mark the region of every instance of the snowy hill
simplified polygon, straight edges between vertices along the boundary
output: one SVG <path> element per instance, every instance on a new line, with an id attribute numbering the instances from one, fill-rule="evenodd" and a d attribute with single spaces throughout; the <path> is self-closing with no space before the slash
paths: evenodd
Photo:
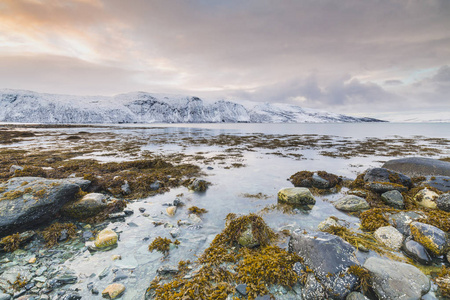
<path id="1" fill-rule="evenodd" d="M 223 100 L 208 104 L 197 97 L 157 94 L 138 92 L 117 95 L 112 97 L 100 96 L 76 96 L 38 93 L 29 91 L 4 89 L 0 91 L 0 122 L 37 123 L 183 123 L 217 123 L 222 122 L 231 123 L 242 122 L 265 123 L 293 123 L 360 122 L 376 122 L 381 120 L 369 118 L 358 118 L 278 103 L 272 104 L 266 103 L 247 108 L 240 104 Z"/>

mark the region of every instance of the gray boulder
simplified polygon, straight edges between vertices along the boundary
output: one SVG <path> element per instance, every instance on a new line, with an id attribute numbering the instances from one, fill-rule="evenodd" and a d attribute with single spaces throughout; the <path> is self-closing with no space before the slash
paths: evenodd
<path id="1" fill-rule="evenodd" d="M 381 199 L 388 205 L 394 208 L 401 209 L 405 208 L 404 207 L 404 199 L 401 193 L 397 190 L 393 190 L 384 193 L 381 195 Z"/>
<path id="2" fill-rule="evenodd" d="M 375 231 L 373 235 L 376 240 L 382 244 L 389 248 L 397 251 L 401 248 L 404 238 L 404 237 L 395 227 L 391 226 L 384 226 L 379 228 Z"/>
<path id="3" fill-rule="evenodd" d="M 444 193 L 446 194 L 441 194 L 436 200 L 436 204 L 438 209 L 448 212 L 450 212 L 450 193 Z"/>
<path id="4" fill-rule="evenodd" d="M 73 218 L 79 219 L 88 218 L 96 215 L 107 207 L 107 198 L 105 195 L 98 193 L 89 193 L 79 200 L 71 203 L 66 204 L 61 211 L 63 214 Z"/>
<path id="5" fill-rule="evenodd" d="M 432 259 L 429 254 L 425 247 L 419 243 L 411 239 L 407 239 L 403 245 L 403 249 L 406 254 L 413 259 L 421 264 L 426 265 L 427 265 L 431 264 L 432 260 Z"/>
<path id="6" fill-rule="evenodd" d="M 356 250 L 354 247 L 339 237 L 334 235 L 322 232 L 317 232 L 309 234 L 299 229 L 293 232 L 289 241 L 288 251 L 297 254 L 304 259 L 304 264 L 313 270 L 315 275 L 323 288 L 327 296 L 332 299 L 345 299 L 346 295 L 352 291 L 357 286 L 358 278 L 352 274 L 347 273 L 348 267 L 359 264 L 354 255 Z"/>
<path id="7" fill-rule="evenodd" d="M 418 213 L 411 211 L 401 211 L 401 212 L 394 214 L 390 215 L 389 218 L 389 223 L 405 236 L 407 236 L 411 235 L 410 226 L 409 226 L 411 222 L 419 219 L 423 217 L 423 216 Z"/>
<path id="8" fill-rule="evenodd" d="M 412 182 L 410 178 L 401 173 L 391 171 L 385 168 L 373 168 L 367 170 L 363 180 L 366 182 L 384 182 L 395 183 L 400 184 L 408 188 L 412 186 Z"/>
<path id="9" fill-rule="evenodd" d="M 365 184 L 365 188 L 377 193 L 383 193 L 396 190 L 396 191 L 403 192 L 408 190 L 408 188 L 402 185 L 394 183 L 386 182 L 369 182 Z"/>
<path id="10" fill-rule="evenodd" d="M 402 173 L 409 176 L 422 176 L 433 175 L 450 176 L 450 163 L 443 161 L 429 158 L 417 157 L 410 157 L 408 158 L 396 159 L 388 161 L 383 165 L 383 168 Z"/>
<path id="11" fill-rule="evenodd" d="M 379 299 L 415 299 L 419 300 L 425 294 L 429 291 L 431 286 L 430 281 L 426 275 L 422 273 L 419 269 L 409 264 L 373 257 L 369 257 L 364 264 L 364 267 L 369 270 L 372 282 L 372 287 Z"/>
<path id="12" fill-rule="evenodd" d="M 352 211 L 350 212 L 365 210 L 370 208 L 370 207 L 366 200 L 360 197 L 352 195 L 348 195 L 341 198 L 336 202 L 333 204 L 337 209 L 345 211 Z"/>
<path id="13" fill-rule="evenodd" d="M 78 179 L 73 178 L 69 180 L 63 179 L 47 179 L 36 177 L 16 177 L 0 185 L 4 192 L 0 194 L 0 237 L 6 235 L 25 229 L 37 227 L 36 225 L 52 220 L 62 207 L 66 203 L 74 199 L 76 193 L 80 190 L 80 186 L 87 186 L 90 182 L 86 180 Z"/>

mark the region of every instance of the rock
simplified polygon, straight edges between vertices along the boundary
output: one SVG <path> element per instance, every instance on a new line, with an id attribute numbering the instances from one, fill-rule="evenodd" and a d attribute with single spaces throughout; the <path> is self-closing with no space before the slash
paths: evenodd
<path id="1" fill-rule="evenodd" d="M 253 248 L 260 245 L 258 244 L 260 244 L 257 238 L 253 236 L 252 224 L 250 223 L 249 223 L 246 230 L 240 234 L 239 239 L 238 237 L 238 242 L 241 246 L 249 248 Z"/>
<path id="2" fill-rule="evenodd" d="M 160 275 L 178 274 L 179 272 L 178 268 L 177 266 L 169 265 L 163 265 L 165 266 L 160 266 L 157 270 L 157 274 Z"/>
<path id="3" fill-rule="evenodd" d="M 21 246 L 26 244 L 31 241 L 36 234 L 34 231 L 30 230 L 28 231 L 26 231 L 19 234 L 19 245 Z M 2 242 L 0 238 L 0 251 L 4 250 L 5 242 Z"/>
<path id="4" fill-rule="evenodd" d="M 175 198 L 172 204 L 173 204 L 173 205 L 178 207 L 179 206 L 183 206 L 184 204 L 179 198 Z"/>
<path id="5" fill-rule="evenodd" d="M 128 181 L 125 180 L 123 186 L 122 184 L 121 189 L 123 193 L 123 194 L 128 195 L 132 193 L 130 186 L 128 182 Z"/>
<path id="6" fill-rule="evenodd" d="M 450 176 L 430 176 L 427 180 L 421 183 L 422 186 L 430 186 L 437 189 L 438 190 L 443 192 L 447 192 L 450 191 Z"/>
<path id="7" fill-rule="evenodd" d="M 323 287 L 312 273 L 308 273 L 304 286 L 301 293 L 303 299 L 327 299 L 327 295 Z"/>
<path id="8" fill-rule="evenodd" d="M 364 264 L 364 267 L 369 270 L 372 282 L 372 287 L 379 299 L 421 299 L 421 296 L 425 294 L 429 291 L 431 286 L 430 281 L 427 276 L 422 273 L 419 269 L 409 264 L 373 257 L 369 257 Z"/>
<path id="9" fill-rule="evenodd" d="M 166 208 L 166 211 L 169 216 L 174 216 L 177 210 L 177 207 L 175 206 L 170 206 Z"/>
<path id="10" fill-rule="evenodd" d="M 128 278 L 128 274 L 127 276 L 121 269 L 115 269 L 114 271 L 113 269 L 114 275 L 114 277 L 113 282 L 117 282 Z"/>
<path id="11" fill-rule="evenodd" d="M 36 259 L 37 260 L 35 256 L 31 258 L 28 260 L 29 265 L 30 264 L 32 264 L 36 263 Z"/>
<path id="12" fill-rule="evenodd" d="M 315 200 L 309 189 L 300 187 L 297 187 L 293 188 L 287 188 L 281 189 L 278 193 L 278 202 L 291 204 L 296 205 L 314 205 L 316 201 Z"/>
<path id="13" fill-rule="evenodd" d="M 450 176 L 450 163 L 443 161 L 429 158 L 415 157 L 407 157 L 409 158 L 396 159 L 387 161 L 382 167 L 395 171 L 400 172 L 408 176 L 420 176 L 435 175 Z"/>
<path id="14" fill-rule="evenodd" d="M 369 300 L 369 298 L 368 298 L 361 293 L 357 292 L 351 292 L 351 293 L 347 295 L 346 300 Z"/>
<path id="15" fill-rule="evenodd" d="M 202 219 L 196 214 L 189 214 L 189 217 L 188 215 L 189 220 L 193 222 L 195 224 L 197 224 L 202 223 Z"/>
<path id="16" fill-rule="evenodd" d="M 143 213 L 147 210 L 145 208 L 141 207 L 138 209 L 141 213 Z"/>
<path id="17" fill-rule="evenodd" d="M 428 252 L 424 246 L 417 242 L 411 239 L 407 239 L 404 243 L 402 249 L 403 247 L 404 252 L 410 257 L 421 264 L 425 265 L 429 265 L 433 262 Z"/>
<path id="18" fill-rule="evenodd" d="M 91 217 L 96 215 L 107 207 L 107 198 L 105 195 L 98 193 L 89 193 L 84 196 L 79 200 L 72 203 L 66 204 L 62 209 L 63 215 L 78 219 L 82 219 Z"/>
<path id="19" fill-rule="evenodd" d="M 74 199 L 75 195 L 79 190 L 81 185 L 85 183 L 89 184 L 89 181 L 74 179 L 47 179 L 36 177 L 18 177 L 8 180 L 6 183 L 0 184 L 0 188 L 5 188 L 4 192 L 0 194 L 0 237 L 28 228 L 34 228 L 38 225 L 54 219 L 54 218 L 64 204 Z"/>
<path id="20" fill-rule="evenodd" d="M 381 199 L 388 205 L 394 208 L 401 209 L 405 208 L 404 207 L 404 199 L 401 193 L 397 190 L 393 190 L 384 193 L 381 195 Z"/>
<path id="21" fill-rule="evenodd" d="M 169 232 L 172 237 L 172 238 L 176 238 L 179 237 L 180 233 L 181 235 L 181 229 L 177 228 L 172 229 L 170 232 Z"/>
<path id="22" fill-rule="evenodd" d="M 337 221 L 335 217 L 328 217 L 327 219 L 323 221 L 318 225 L 318 229 L 321 231 L 326 231 L 331 227 L 342 227 L 342 225 Z"/>
<path id="23" fill-rule="evenodd" d="M 112 255 L 111 258 L 111 260 L 115 261 L 116 260 L 121 260 L 122 259 L 121 255 L 115 254 L 117 255 Z"/>
<path id="24" fill-rule="evenodd" d="M 436 201 L 439 196 L 437 193 L 427 188 L 425 188 L 421 190 L 414 196 L 414 200 L 417 205 L 428 208 L 434 209 L 438 208 L 437 207 Z"/>
<path id="25" fill-rule="evenodd" d="M 115 245 L 117 244 L 118 236 L 113 230 L 106 228 L 101 231 L 97 236 L 94 243 L 97 248 L 102 248 Z"/>
<path id="26" fill-rule="evenodd" d="M 367 170 L 363 180 L 366 182 L 374 182 L 393 183 L 401 185 L 408 188 L 412 187 L 412 182 L 410 178 L 401 173 L 394 172 L 389 170 L 385 168 L 373 168 Z"/>
<path id="27" fill-rule="evenodd" d="M 0 291 L 0 300 L 8 300 L 12 299 L 10 295 L 9 294 L 1 293 Z"/>
<path id="28" fill-rule="evenodd" d="M 117 298 L 120 295 L 125 291 L 125 287 L 123 284 L 117 283 L 113 283 L 105 288 L 102 292 L 102 296 L 106 298 L 113 299 Z"/>
<path id="29" fill-rule="evenodd" d="M 384 193 L 390 191 L 396 190 L 400 192 L 403 192 L 408 190 L 408 188 L 402 185 L 386 182 L 370 182 L 365 184 L 365 188 L 377 193 Z"/>
<path id="30" fill-rule="evenodd" d="M 434 226 L 427 224 L 419 222 L 411 222 L 410 226 L 413 239 L 421 244 L 433 254 L 438 256 L 442 255 L 446 252 L 447 248 L 447 236 L 445 232 L 438 228 Z"/>
<path id="31" fill-rule="evenodd" d="M 337 209 L 345 211 L 359 211 L 363 210 L 371 208 L 370 207 L 366 200 L 360 197 L 352 195 L 348 195 L 341 198 L 336 202 L 333 204 Z"/>
<path id="32" fill-rule="evenodd" d="M 154 182 L 150 184 L 150 188 L 153 192 L 154 191 L 158 190 L 161 186 L 161 182 L 157 180 L 157 181 Z"/>
<path id="33" fill-rule="evenodd" d="M 58 283 L 65 284 L 71 284 L 76 283 L 78 279 L 77 276 L 76 276 L 72 274 L 64 274 L 56 277 L 55 278 Z"/>
<path id="34" fill-rule="evenodd" d="M 297 229 L 291 235 L 288 248 L 290 253 L 295 253 L 304 259 L 304 264 L 313 270 L 315 275 L 323 287 L 326 294 L 334 299 L 342 299 L 356 287 L 358 281 L 357 277 L 346 272 L 348 267 L 359 264 L 354 255 L 356 249 L 339 237 L 331 234 L 321 232 L 311 233 L 304 233 L 303 230 Z"/>
<path id="35" fill-rule="evenodd" d="M 401 211 L 401 212 L 394 214 L 390 215 L 388 220 L 391 225 L 393 226 L 401 233 L 405 236 L 409 236 L 411 234 L 410 227 L 410 223 L 423 217 L 423 216 L 415 212 L 411 211 Z"/>
<path id="36" fill-rule="evenodd" d="M 235 288 L 237 292 L 241 295 L 246 296 L 248 294 L 247 291 L 247 285 L 245 284 L 240 284 L 235 287 Z"/>
<path id="37" fill-rule="evenodd" d="M 10 173 L 14 174 L 15 172 L 19 170 L 23 170 L 24 168 L 21 166 L 16 165 L 12 165 L 10 168 Z"/>
<path id="38" fill-rule="evenodd" d="M 441 194 L 436 200 L 436 205 L 438 209 L 448 212 L 450 212 L 450 193 L 444 193 L 446 194 Z"/>
<path id="39" fill-rule="evenodd" d="M 373 235 L 376 240 L 387 247 L 396 251 L 397 251 L 401 248 L 403 241 L 404 237 L 403 236 L 397 229 L 392 226 L 385 226 L 379 228 L 375 231 Z"/>
<path id="40" fill-rule="evenodd" d="M 196 178 L 188 185 L 188 189 L 197 192 L 203 192 L 207 190 L 208 186 L 209 183 L 206 181 L 202 179 L 198 179 Z"/>

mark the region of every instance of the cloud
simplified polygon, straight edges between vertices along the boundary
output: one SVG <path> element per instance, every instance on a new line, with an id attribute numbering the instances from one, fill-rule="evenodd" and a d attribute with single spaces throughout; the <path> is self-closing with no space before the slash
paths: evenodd
<path id="1" fill-rule="evenodd" d="M 402 85 L 403 83 L 403 81 L 402 80 L 392 79 L 390 80 L 386 80 L 384 81 L 384 85 L 391 86 Z"/>

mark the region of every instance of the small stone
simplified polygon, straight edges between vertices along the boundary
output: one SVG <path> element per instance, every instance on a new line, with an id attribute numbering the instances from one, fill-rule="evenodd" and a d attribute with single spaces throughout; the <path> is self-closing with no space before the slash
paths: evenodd
<path id="1" fill-rule="evenodd" d="M 158 190 L 161 186 L 161 185 L 160 181 L 156 181 L 151 184 L 150 183 L 150 188 L 153 192 L 154 191 Z"/>
<path id="2" fill-rule="evenodd" d="M 185 204 L 178 198 L 177 198 L 173 201 L 173 205 L 179 207 L 177 206 L 182 206 Z"/>
<path id="3" fill-rule="evenodd" d="M 208 182 L 202 179 L 197 179 L 197 178 L 193 180 L 191 184 L 188 185 L 188 189 L 197 192 L 204 192 L 207 190 L 208 186 Z"/>
<path id="4" fill-rule="evenodd" d="M 47 278 L 43 276 L 37 276 L 39 277 L 34 277 L 33 280 L 37 282 L 44 283 L 47 281 Z"/>
<path id="5" fill-rule="evenodd" d="M 157 270 L 157 274 L 162 275 L 174 274 L 178 274 L 179 271 L 177 266 L 166 265 L 159 267 Z"/>
<path id="6" fill-rule="evenodd" d="M 114 255 L 111 256 L 111 260 L 114 260 L 112 261 L 117 260 L 121 260 L 122 259 L 121 255 L 116 255 L 118 254 Z"/>
<path id="7" fill-rule="evenodd" d="M 361 293 L 357 292 L 352 292 L 350 293 L 349 293 L 345 299 L 346 300 L 369 300 L 369 298 L 368 298 Z"/>
<path id="8" fill-rule="evenodd" d="M 439 196 L 436 192 L 433 191 L 426 188 L 425 188 L 421 190 L 414 196 L 414 202 L 420 206 L 433 209 L 436 209 L 437 207 L 436 201 Z"/>
<path id="9" fill-rule="evenodd" d="M 108 219 L 123 219 L 127 216 L 125 212 L 116 212 L 118 213 L 114 213 L 108 214 Z"/>
<path id="10" fill-rule="evenodd" d="M 370 207 L 366 200 L 360 197 L 352 195 L 348 195 L 340 199 L 336 202 L 334 204 L 335 207 L 340 210 L 347 211 L 353 211 L 351 212 L 365 210 L 370 208 Z"/>
<path id="11" fill-rule="evenodd" d="M 128 278 L 128 274 L 127 276 L 121 269 L 117 269 L 114 273 L 115 274 L 114 277 L 113 282 L 115 282 L 123 280 Z"/>
<path id="12" fill-rule="evenodd" d="M 36 261 L 37 260 L 36 257 L 33 257 L 29 259 L 28 263 L 30 264 L 34 264 Z"/>
<path id="13" fill-rule="evenodd" d="M 402 185 L 394 183 L 386 182 L 369 182 L 365 184 L 365 188 L 377 193 L 384 193 L 388 191 L 391 191 L 396 190 L 400 192 L 403 192 L 408 190 L 408 188 Z"/>
<path id="14" fill-rule="evenodd" d="M 57 282 L 64 284 L 72 284 L 76 282 L 78 278 L 77 277 L 77 276 L 70 274 L 63 274 L 65 275 L 59 276 L 55 278 Z"/>
<path id="15" fill-rule="evenodd" d="M 247 289 L 247 285 L 245 284 L 240 284 L 236 286 L 236 291 L 240 294 L 244 296 L 246 296 L 248 294 Z"/>
<path id="16" fill-rule="evenodd" d="M 397 229 L 392 226 L 385 226 L 377 229 L 373 234 L 376 240 L 383 244 L 387 247 L 394 250 L 398 251 L 401 247 L 403 242 L 404 237 L 403 236 Z"/>
<path id="17" fill-rule="evenodd" d="M 169 216 L 174 216 L 176 212 L 177 208 L 176 206 L 171 206 L 167 207 L 166 211 Z"/>
<path id="18" fill-rule="evenodd" d="M 312 194 L 308 188 L 298 187 L 294 187 L 296 188 L 287 188 L 281 189 L 278 193 L 278 202 L 291 204 L 296 205 L 314 205 L 316 201 L 315 200 Z"/>
<path id="19" fill-rule="evenodd" d="M 117 244 L 118 236 L 113 230 L 107 228 L 103 230 L 102 230 L 97 236 L 94 243 L 97 248 L 102 248 L 115 245 Z"/>
<path id="20" fill-rule="evenodd" d="M 246 230 L 239 235 L 238 242 L 239 244 L 244 247 L 251 248 L 258 246 L 260 244 L 258 240 L 253 236 L 252 224 L 248 224 Z"/>
<path id="21" fill-rule="evenodd" d="M 17 171 L 19 170 L 23 170 L 24 168 L 21 166 L 16 165 L 12 165 L 10 168 L 10 173 L 14 173 L 13 174 Z"/>
<path id="22" fill-rule="evenodd" d="M 118 283 L 114 283 L 106 287 L 102 292 L 102 296 L 106 298 L 113 299 L 117 298 L 120 295 L 125 291 L 125 286 L 122 284 Z"/>
<path id="23" fill-rule="evenodd" d="M 108 275 L 110 271 L 110 267 L 107 267 L 98 275 L 99 279 L 103 279 L 104 278 Z"/>
<path id="24" fill-rule="evenodd" d="M 327 219 L 323 221 L 318 225 L 318 229 L 321 231 L 326 231 L 331 227 L 342 227 L 334 217 L 328 217 Z"/>
<path id="25" fill-rule="evenodd" d="M 188 219 L 194 223 L 194 224 L 198 224 L 202 222 L 202 220 L 198 215 L 194 214 L 189 214 L 188 218 L 190 218 Z"/>
<path id="26" fill-rule="evenodd" d="M 209 167 L 208 165 L 207 170 L 213 170 L 214 168 L 210 166 Z"/>
<path id="27" fill-rule="evenodd" d="M 179 236 L 181 232 L 182 231 L 178 228 L 175 228 L 170 231 L 170 235 L 174 238 L 180 237 Z"/>
<path id="28" fill-rule="evenodd" d="M 405 208 L 404 207 L 404 199 L 402 195 L 399 191 L 395 190 L 394 190 L 383 193 L 381 196 L 381 199 L 388 205 L 394 208 L 401 209 Z"/>
<path id="29" fill-rule="evenodd" d="M 130 193 L 132 192 L 129 184 L 128 181 L 125 181 L 123 185 L 121 187 L 122 192 L 126 195 L 132 194 Z"/>
<path id="30" fill-rule="evenodd" d="M 147 210 L 145 208 L 141 207 L 140 206 L 139 210 L 142 214 L 143 213 Z"/>
<path id="31" fill-rule="evenodd" d="M 134 214 L 134 211 L 130 209 L 124 209 L 123 212 L 126 216 L 129 216 Z"/>

